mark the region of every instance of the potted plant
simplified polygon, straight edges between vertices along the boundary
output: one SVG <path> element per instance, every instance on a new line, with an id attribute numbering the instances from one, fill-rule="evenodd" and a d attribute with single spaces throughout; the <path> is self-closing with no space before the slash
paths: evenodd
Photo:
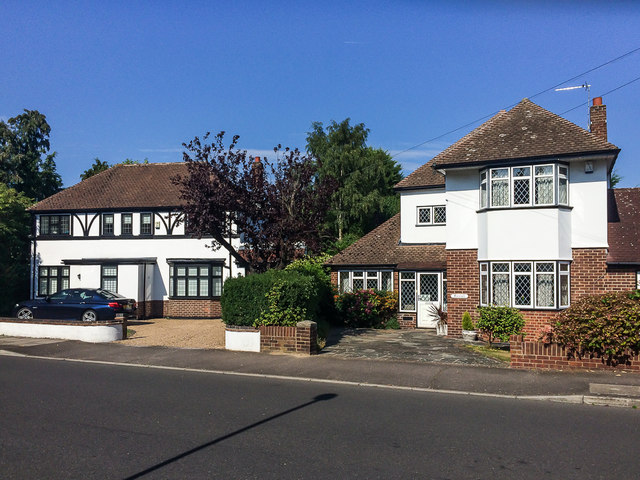
<path id="1" fill-rule="evenodd" d="M 477 338 L 477 333 L 475 329 L 473 321 L 469 312 L 464 312 L 462 316 L 462 334 L 463 340 L 468 341 L 475 341 Z"/>
<path id="2" fill-rule="evenodd" d="M 436 318 L 436 334 L 440 336 L 446 336 L 448 333 L 447 317 L 447 313 L 440 307 L 430 303 L 429 307 L 429 314 Z"/>

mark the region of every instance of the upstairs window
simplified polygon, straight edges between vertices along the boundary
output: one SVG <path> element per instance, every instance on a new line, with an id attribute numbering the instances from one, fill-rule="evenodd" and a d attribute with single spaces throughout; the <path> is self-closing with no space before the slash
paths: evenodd
<path id="1" fill-rule="evenodd" d="M 40 226 L 39 231 L 40 235 L 53 235 L 66 236 L 70 235 L 70 215 L 40 215 Z"/>
<path id="2" fill-rule="evenodd" d="M 133 233 L 133 229 L 132 214 L 130 213 L 123 213 L 121 216 L 121 235 L 132 235 Z"/>
<path id="3" fill-rule="evenodd" d="M 535 206 L 568 205 L 568 166 L 549 164 L 547 165 L 529 165 L 513 167 L 505 167 L 488 169 L 480 172 L 480 185 L 479 189 L 480 197 L 480 208 L 511 208 Z"/>
<path id="4" fill-rule="evenodd" d="M 140 235 L 152 235 L 152 213 L 140 213 Z"/>
<path id="5" fill-rule="evenodd" d="M 442 225 L 446 224 L 446 206 L 422 206 L 417 208 L 417 225 Z"/>
<path id="6" fill-rule="evenodd" d="M 102 234 L 106 236 L 114 236 L 114 214 L 102 214 Z"/>

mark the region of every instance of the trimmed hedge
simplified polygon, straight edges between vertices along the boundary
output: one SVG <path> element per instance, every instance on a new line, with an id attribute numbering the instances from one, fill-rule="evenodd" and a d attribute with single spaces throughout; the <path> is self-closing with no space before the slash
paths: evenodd
<path id="1" fill-rule="evenodd" d="M 510 336 L 521 334 L 525 321 L 518 309 L 502 306 L 488 306 L 486 307 L 477 307 L 480 317 L 476 323 L 476 327 L 482 332 L 488 335 L 489 341 L 489 345 L 492 345 L 493 341 L 497 338 L 504 342 L 508 341 Z"/>
<path id="2" fill-rule="evenodd" d="M 225 282 L 221 302 L 223 321 L 228 325 L 251 326 L 267 325 L 294 326 L 298 321 L 309 320 L 317 322 L 332 313 L 333 307 L 329 274 L 321 264 L 327 259 L 321 257 L 303 259 L 295 262 L 283 270 L 272 270 L 259 274 L 252 274 L 245 277 L 230 278 Z"/>

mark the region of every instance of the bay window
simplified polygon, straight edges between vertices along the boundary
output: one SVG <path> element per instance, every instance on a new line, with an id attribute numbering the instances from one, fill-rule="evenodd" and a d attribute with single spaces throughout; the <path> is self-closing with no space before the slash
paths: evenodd
<path id="1" fill-rule="evenodd" d="M 222 292 L 222 265 L 210 263 L 178 262 L 170 263 L 170 270 L 169 293 L 170 298 L 199 298 L 203 299 L 220 297 Z"/>
<path id="2" fill-rule="evenodd" d="M 530 165 L 510 167 L 491 168 L 480 172 L 480 208 L 499 208 L 539 206 L 568 205 L 568 165 L 546 164 L 544 165 Z"/>
<path id="3" fill-rule="evenodd" d="M 570 262 L 544 261 L 501 261 L 499 262 L 481 262 L 479 266 L 480 286 L 480 305 L 485 306 L 489 305 L 508 306 L 516 308 L 550 309 L 563 308 L 570 306 Z"/>

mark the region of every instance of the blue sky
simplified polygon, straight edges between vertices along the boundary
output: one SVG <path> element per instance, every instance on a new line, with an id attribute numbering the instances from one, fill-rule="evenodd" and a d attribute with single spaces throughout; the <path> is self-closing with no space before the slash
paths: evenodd
<path id="1" fill-rule="evenodd" d="M 0 7 L 0 119 L 6 120 L 28 108 L 44 112 L 52 128 L 51 141 L 65 186 L 74 185 L 96 156 L 113 164 L 128 158 L 165 162 L 182 160 L 182 143 L 207 131 L 241 135 L 240 147 L 264 155 L 277 143 L 303 149 L 311 122 L 350 119 L 371 129 L 369 144 L 397 153 L 506 107 L 632 50 L 640 47 L 640 2 L 454 2 L 381 1 L 355 2 L 159 1 L 50 2 L 4 1 Z M 621 186 L 640 186 L 640 84 L 639 80 L 604 97 L 608 112 L 609 140 L 622 149 L 616 168 L 623 178 Z M 640 76 L 640 51 L 564 85 L 591 84 L 591 97 L 598 96 Z M 407 174 L 480 123 L 396 156 Z M 587 91 L 579 90 L 541 94 L 531 100 L 558 114 L 587 101 Z M 587 106 L 565 113 L 564 117 L 586 128 Z"/>

